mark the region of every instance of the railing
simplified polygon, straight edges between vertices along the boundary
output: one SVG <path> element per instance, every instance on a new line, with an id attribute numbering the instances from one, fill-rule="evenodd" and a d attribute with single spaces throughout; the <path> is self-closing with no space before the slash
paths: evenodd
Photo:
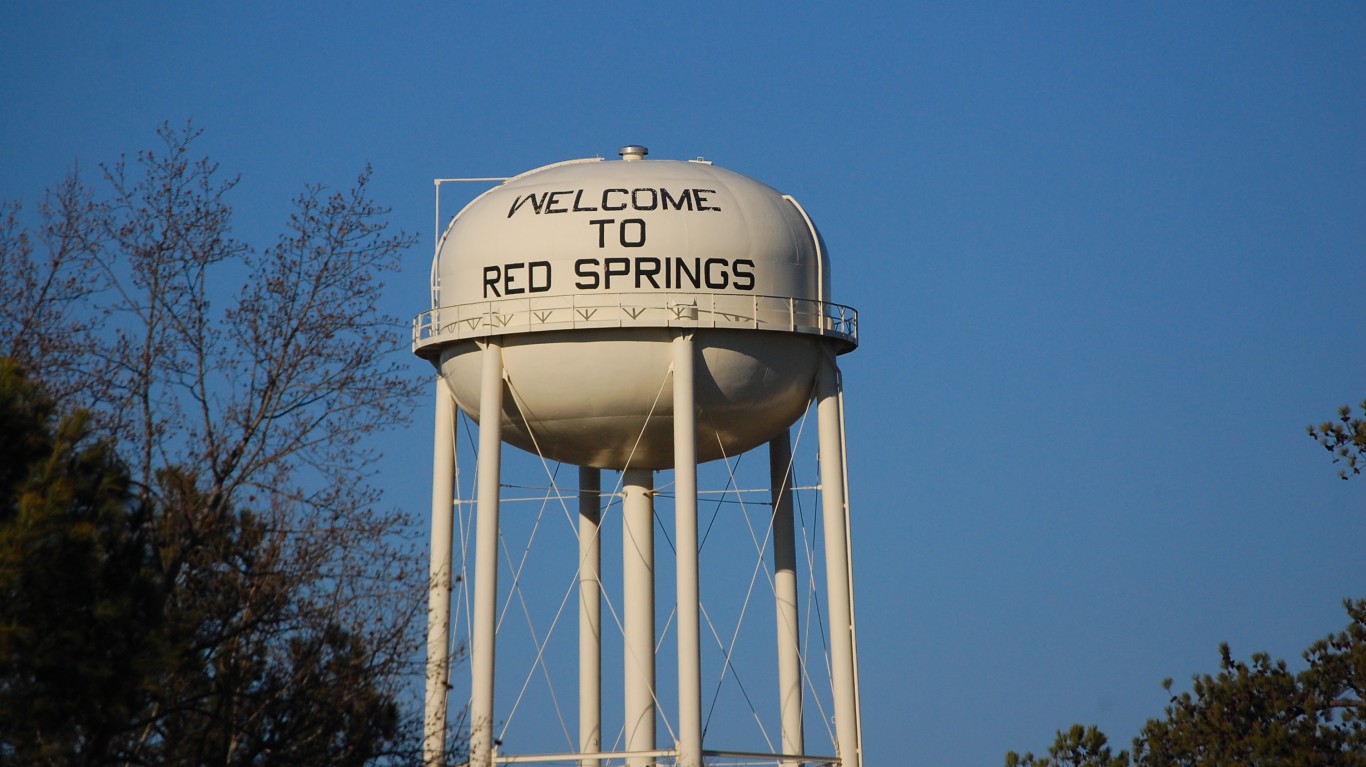
<path id="1" fill-rule="evenodd" d="M 627 759 L 642 759 L 661 760 L 655 764 L 666 765 L 673 764 L 678 755 L 677 749 L 658 749 L 649 751 L 521 755 L 493 754 L 494 764 L 515 764 L 576 765 L 588 761 L 596 762 L 606 767 L 625 764 Z M 782 767 L 797 765 L 804 767 L 838 767 L 840 763 L 839 757 L 801 754 L 773 754 L 757 752 L 703 749 L 702 754 L 704 764 L 731 767 L 742 765 Z"/>
<path id="2" fill-rule="evenodd" d="M 838 353 L 849 351 L 858 345 L 858 315 L 854 309 L 842 305 L 801 298 L 738 294 L 660 292 L 571 294 L 562 296 L 506 298 L 435 308 L 416 316 L 413 322 L 413 350 L 418 353 L 449 342 L 482 337 L 561 330 L 639 327 L 745 329 L 819 335 L 839 340 Z"/>

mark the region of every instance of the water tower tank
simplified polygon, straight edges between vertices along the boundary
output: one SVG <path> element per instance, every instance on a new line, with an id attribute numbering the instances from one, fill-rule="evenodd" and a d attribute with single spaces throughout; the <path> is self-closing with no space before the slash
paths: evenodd
<path id="1" fill-rule="evenodd" d="M 862 767 L 841 379 L 834 357 L 857 346 L 857 315 L 830 300 L 830 273 L 821 237 L 797 201 L 762 183 L 703 161 L 649 161 L 643 147 L 627 146 L 620 161 L 580 160 L 545 166 L 514 177 L 478 196 L 451 221 L 439 243 L 431 275 L 432 307 L 414 322 L 414 351 L 437 366 L 432 541 L 424 759 L 431 765 L 443 763 L 450 649 L 453 525 L 456 497 L 455 407 L 479 423 L 470 635 L 469 755 L 473 767 L 523 760 L 650 767 L 662 758 L 682 767 L 702 767 L 707 758 Z M 578 465 L 577 565 L 572 577 L 579 593 L 579 741 L 576 753 L 497 756 L 505 737 L 494 732 L 499 567 L 502 445 L 504 441 L 545 457 Z M 781 732 L 771 754 L 743 747 L 704 750 L 697 463 L 740 454 L 766 443 L 769 451 L 775 641 Z M 811 405 L 816 412 L 826 593 L 824 641 L 832 702 L 835 756 L 807 751 L 803 734 L 803 696 L 814 664 L 803 661 L 799 608 L 790 425 Z M 655 599 L 655 472 L 672 468 L 667 504 L 672 507 L 674 576 L 673 634 L 677 681 L 673 747 L 658 748 Z M 621 727 L 616 738 L 603 728 L 601 526 L 610 517 L 621 524 Z M 617 489 L 603 492 L 601 469 L 621 469 Z"/>
<path id="2" fill-rule="evenodd" d="M 501 342 L 507 392 L 503 399 L 502 437 L 510 443 L 560 461 L 602 468 L 662 469 L 674 465 L 672 397 L 667 396 L 672 338 L 680 328 L 692 329 L 696 349 L 697 461 L 746 452 L 779 434 L 806 410 L 822 355 L 850 351 L 858 341 L 854 311 L 829 303 L 830 275 L 821 237 L 797 201 L 762 183 L 704 161 L 645 160 L 644 147 L 623 147 L 620 161 L 582 160 L 550 165 L 521 174 L 479 196 L 460 212 L 444 232 L 432 270 L 433 308 L 415 323 L 415 352 L 436 364 L 462 410 L 477 420 L 480 410 L 480 339 L 497 336 Z"/>

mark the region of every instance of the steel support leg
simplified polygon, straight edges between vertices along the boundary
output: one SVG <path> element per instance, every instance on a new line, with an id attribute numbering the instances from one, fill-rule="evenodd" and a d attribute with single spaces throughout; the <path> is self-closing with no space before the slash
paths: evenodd
<path id="1" fill-rule="evenodd" d="M 853 620 L 844 469 L 844 444 L 839 375 L 832 354 L 824 357 L 817 381 L 817 406 L 819 433 L 823 527 L 825 540 L 826 580 L 830 621 L 830 650 L 838 751 L 842 767 L 861 767 L 861 755 L 858 748 L 859 716 L 853 654 Z"/>
<path id="2" fill-rule="evenodd" d="M 796 569 L 797 562 L 792 499 L 792 455 L 789 431 L 785 431 L 769 442 L 769 456 L 772 497 L 774 585 L 777 623 L 776 627 L 781 731 L 781 753 L 804 754 L 802 678 Z"/>
<path id="3" fill-rule="evenodd" d="M 456 419 L 454 402 L 445 380 L 438 376 L 435 383 L 435 411 L 433 463 L 431 551 L 429 570 L 429 602 L 427 636 L 427 655 L 423 753 L 423 767 L 438 767 L 443 764 L 446 732 L 450 655 L 450 623 L 452 580 L 452 553 L 454 484 L 456 467 L 455 448 Z"/>
<path id="4" fill-rule="evenodd" d="M 601 751 L 601 583 L 600 576 L 601 554 L 600 538 L 601 504 L 600 493 L 601 469 L 580 466 L 579 471 L 579 709 L 579 748 L 581 753 L 596 753 Z M 599 759 L 584 759 L 579 761 L 579 767 L 599 767 Z"/>
<path id="5" fill-rule="evenodd" d="M 697 507 L 696 415 L 695 411 L 694 346 L 692 335 L 684 330 L 673 339 L 673 350 L 676 582 L 678 621 L 678 702 L 679 744 L 678 767 L 702 767 L 700 638 L 699 609 L 699 564 Z"/>
<path id="6" fill-rule="evenodd" d="M 471 629 L 471 664 L 472 676 L 469 755 L 471 767 L 493 767 L 494 684 L 500 495 L 502 401 L 503 397 L 502 346 L 495 340 L 488 340 L 482 351 L 477 492 L 475 595 Z"/>
<path id="7" fill-rule="evenodd" d="M 628 469 L 623 472 L 623 541 L 624 677 L 625 748 L 629 751 L 654 750 L 656 733 L 655 670 L 653 471 L 640 469 Z M 647 767 L 653 763 L 652 758 L 633 758 L 627 761 L 628 767 Z"/>

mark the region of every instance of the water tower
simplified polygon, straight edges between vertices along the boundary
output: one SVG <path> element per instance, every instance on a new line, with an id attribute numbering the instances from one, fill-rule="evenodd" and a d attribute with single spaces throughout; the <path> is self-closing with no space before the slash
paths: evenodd
<path id="1" fill-rule="evenodd" d="M 480 767 L 509 762 L 699 766 L 722 759 L 861 767 L 841 381 L 835 358 L 857 347 L 857 314 L 830 301 L 830 268 L 819 232 L 796 200 L 750 178 L 702 161 L 647 160 L 645 147 L 626 146 L 619 161 L 597 158 L 553 164 L 504 180 L 470 202 L 443 232 L 432 268 L 432 307 L 414 322 L 414 351 L 438 369 L 431 590 L 426 763 L 439 764 L 446 720 L 456 407 L 479 424 L 471 620 L 470 764 Z M 579 750 L 571 754 L 501 754 L 493 735 L 502 443 L 578 467 Z M 699 611 L 697 464 L 740 453 L 768 444 L 771 485 L 781 744 L 773 754 L 736 753 L 703 743 Z M 791 490 L 789 428 L 814 402 L 818 427 L 830 677 L 836 754 L 808 755 L 803 739 Z M 676 580 L 677 731 L 674 743 L 657 743 L 655 669 L 654 478 L 660 470 L 672 470 Z M 602 714 L 601 472 L 620 471 L 623 680 L 620 750 L 604 744 Z"/>

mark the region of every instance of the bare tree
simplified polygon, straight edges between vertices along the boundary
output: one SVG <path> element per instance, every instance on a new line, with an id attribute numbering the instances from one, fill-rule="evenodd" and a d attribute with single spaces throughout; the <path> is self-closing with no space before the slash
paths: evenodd
<path id="1" fill-rule="evenodd" d="M 106 287 L 103 273 L 97 264 L 103 208 L 86 191 L 77 168 L 58 186 L 48 191 L 38 207 L 39 223 L 32 232 L 21 226 L 18 203 L 0 202 L 0 328 L 0 348 L 45 384 L 58 400 L 66 400 L 90 383 L 71 373 L 83 367 L 90 350 L 86 340 L 102 326 L 102 312 L 91 305 L 91 299 Z"/>
<path id="2" fill-rule="evenodd" d="M 60 406 L 90 408 L 104 432 L 116 437 L 141 503 L 156 510 L 153 534 L 171 625 L 181 620 L 173 664 L 185 671 L 164 699 L 148 704 L 137 746 L 152 754 L 211 726 L 224 731 L 199 743 L 206 753 L 177 752 L 190 763 L 255 764 L 253 748 L 280 755 L 282 745 L 261 734 L 267 721 L 281 726 L 280 700 L 306 701 L 325 688 L 335 708 L 347 694 L 392 696 L 414 665 L 413 618 L 425 592 L 425 575 L 402 513 L 382 507 L 373 479 L 373 435 L 405 424 L 422 379 L 407 358 L 402 324 L 377 310 L 385 274 L 394 272 L 414 237 L 390 231 L 387 210 L 370 199 L 368 166 L 348 190 L 305 187 L 275 244 L 258 250 L 233 238 L 230 194 L 239 182 L 193 151 L 198 129 L 161 127 L 159 147 L 103 168 L 108 193 L 97 198 L 74 173 L 45 199 L 34 235 L 21 226 L 17 205 L 0 208 L 0 352 L 18 358 L 56 395 Z M 367 676 L 374 684 L 319 677 L 321 670 Z M 295 751 L 295 757 L 317 758 L 323 751 Z"/>

